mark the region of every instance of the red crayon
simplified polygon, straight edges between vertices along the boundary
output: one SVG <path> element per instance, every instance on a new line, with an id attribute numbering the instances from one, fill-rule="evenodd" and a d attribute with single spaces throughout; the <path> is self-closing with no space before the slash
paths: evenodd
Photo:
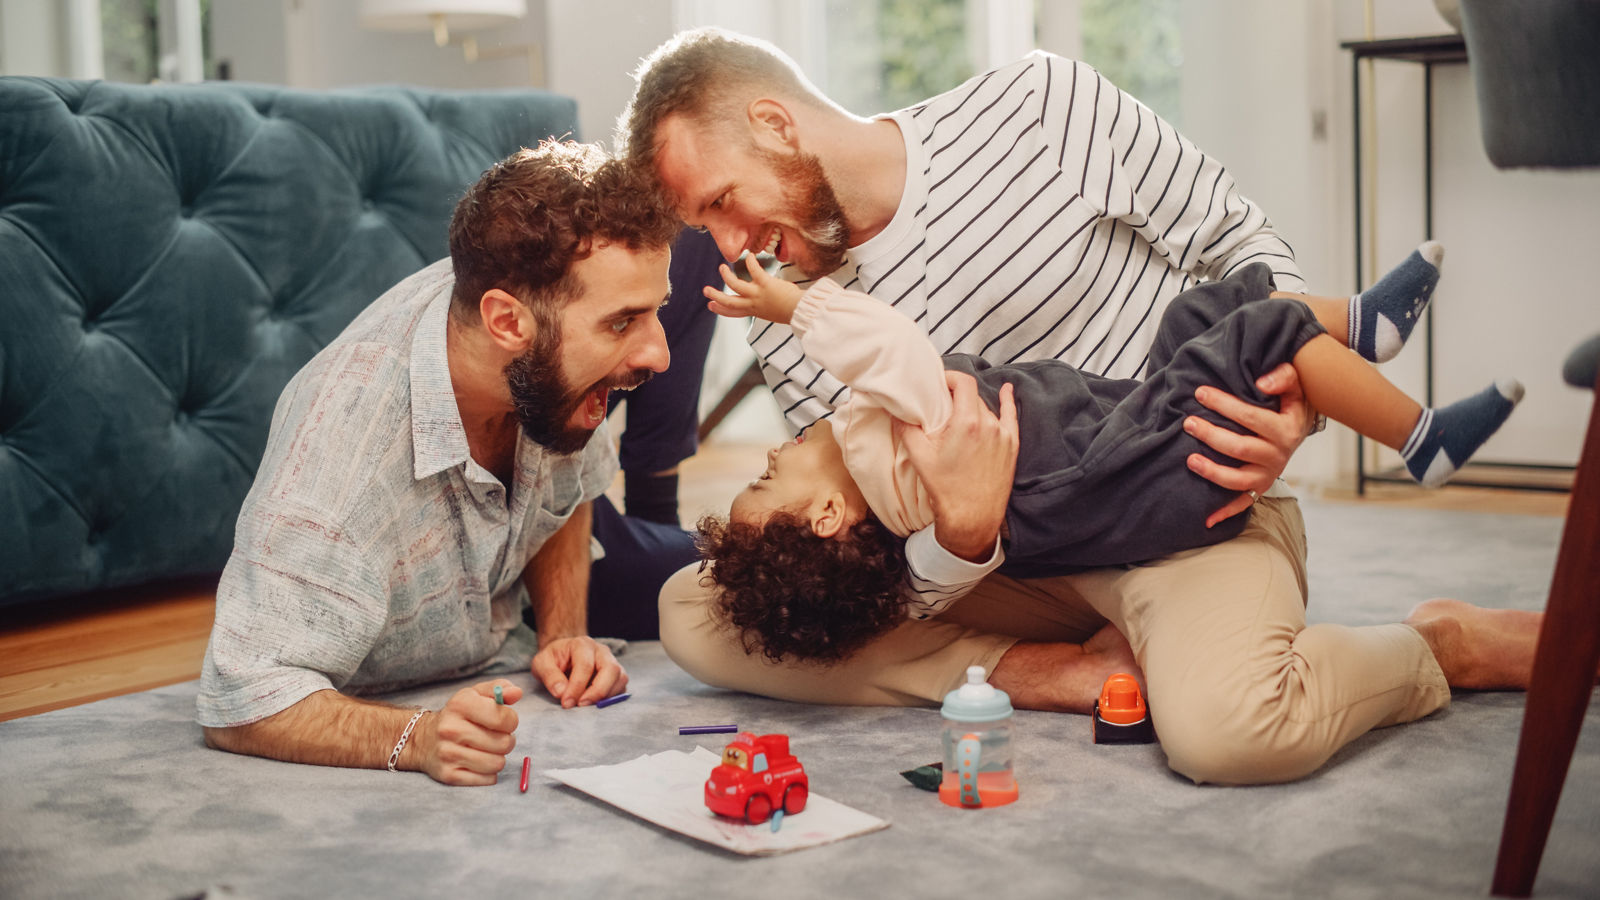
<path id="1" fill-rule="evenodd" d="M 520 791 L 525 793 L 528 789 L 531 760 L 529 757 L 525 756 L 523 761 L 520 782 Z"/>

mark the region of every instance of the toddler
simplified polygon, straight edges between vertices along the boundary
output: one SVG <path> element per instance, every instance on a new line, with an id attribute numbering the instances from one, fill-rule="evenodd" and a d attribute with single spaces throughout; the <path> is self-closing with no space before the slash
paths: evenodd
<path id="1" fill-rule="evenodd" d="M 1101 378 L 1054 359 L 998 365 L 964 354 L 939 355 L 922 329 L 888 305 L 823 278 L 804 290 L 751 265 L 749 281 L 722 267 L 728 290 L 704 289 L 715 313 L 789 323 L 811 357 L 851 388 L 833 414 L 768 454 L 768 467 L 733 502 L 726 520 L 708 517 L 699 524 L 701 551 L 717 589 L 716 614 L 742 632 L 748 651 L 758 647 L 770 658 L 838 660 L 911 615 L 925 619 L 944 607 L 910 600 L 904 589 L 904 537 L 934 522 L 928 497 L 894 429 L 896 419 L 936 433 L 952 412 L 944 370 L 969 372 L 988 406 L 1004 417 L 1014 401 L 1021 447 L 1001 535 L 1006 557 L 1000 571 L 1015 577 L 1046 577 L 1093 567 L 1136 563 L 1233 538 L 1245 528 L 1248 512 L 1207 527 L 1207 515 L 1238 495 L 1191 472 L 1184 461 L 1195 452 L 1234 465 L 1186 433 L 1182 423 L 1191 415 L 1229 426 L 1194 399 L 1196 388 L 1207 384 L 1268 407 L 1277 401 L 1254 387 L 1257 378 L 1285 361 L 1294 365 L 1307 401 L 1320 412 L 1401 453 L 1412 476 L 1426 487 L 1444 483 L 1504 421 L 1524 391 L 1510 379 L 1448 406 L 1428 410 L 1409 398 L 1368 364 L 1392 357 L 1403 344 L 1435 285 L 1443 249 L 1429 241 L 1370 290 L 1347 300 L 1274 293 L 1269 267 L 1259 263 L 1177 295 L 1163 314 L 1143 380 Z"/>

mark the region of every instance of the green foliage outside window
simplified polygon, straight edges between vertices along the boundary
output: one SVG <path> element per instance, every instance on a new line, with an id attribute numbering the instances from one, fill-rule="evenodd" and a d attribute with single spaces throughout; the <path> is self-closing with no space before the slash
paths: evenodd
<path id="1" fill-rule="evenodd" d="M 842 105 L 856 114 L 870 115 L 906 107 L 953 88 L 975 73 L 967 46 L 967 0 L 828 0 L 826 15 L 828 39 L 827 56 L 827 92 Z"/>
<path id="2" fill-rule="evenodd" d="M 955 87 L 975 73 L 969 57 L 966 33 L 966 0 L 880 0 L 881 16 L 883 95 L 885 109 L 898 109 L 921 101 Z"/>
<path id="3" fill-rule="evenodd" d="M 158 74 L 159 42 L 158 0 L 101 0 L 101 28 L 106 80 L 121 82 L 147 83 L 156 79 Z"/>
<path id="4" fill-rule="evenodd" d="M 977 72 L 970 54 L 968 30 L 969 4 L 982 0 L 827 0 L 825 15 L 827 33 L 825 91 L 848 110 L 864 116 L 894 110 L 920 102 L 957 86 Z M 1181 48 L 1180 0 L 1079 0 L 1082 58 L 1175 125 L 1181 117 Z M 1035 20 L 1051 0 L 1035 0 Z"/>
<path id="5" fill-rule="evenodd" d="M 101 30 L 105 76 L 108 81 L 147 83 L 157 80 L 161 73 L 161 16 L 165 5 L 159 0 L 101 0 Z M 212 0 L 200 0 L 201 16 L 202 55 L 206 77 L 215 77 L 212 59 L 210 25 Z"/>
<path id="6" fill-rule="evenodd" d="M 1081 0 L 1081 28 L 1084 61 L 1092 65 L 1119 87 L 1137 98 L 1175 126 L 1179 125 L 1181 109 L 1180 87 L 1182 62 L 1179 0 Z"/>

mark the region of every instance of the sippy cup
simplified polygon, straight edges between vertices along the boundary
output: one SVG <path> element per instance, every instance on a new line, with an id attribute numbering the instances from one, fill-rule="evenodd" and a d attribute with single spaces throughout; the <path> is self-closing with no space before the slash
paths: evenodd
<path id="1" fill-rule="evenodd" d="M 949 805 L 970 808 L 999 806 L 1016 801 L 1019 789 L 1013 776 L 1013 737 L 1012 708 L 1008 695 L 987 683 L 983 666 L 972 666 L 967 669 L 967 683 L 947 694 L 942 707 L 943 776 L 938 793 L 941 801 Z"/>

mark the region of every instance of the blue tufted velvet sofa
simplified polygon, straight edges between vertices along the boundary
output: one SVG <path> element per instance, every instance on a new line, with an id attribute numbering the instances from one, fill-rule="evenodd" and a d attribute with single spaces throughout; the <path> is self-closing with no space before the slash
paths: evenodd
<path id="1" fill-rule="evenodd" d="M 543 92 L 442 92 L 397 88 L 318 92 L 248 85 L 147 86 L 26 78 L 0 78 L 0 607 L 31 601 L 63 602 L 99 590 L 220 572 L 229 554 L 237 514 L 263 451 L 272 409 L 285 381 L 365 306 L 402 277 L 447 254 L 446 231 L 456 198 L 491 163 L 544 137 L 576 132 L 576 102 Z"/>

